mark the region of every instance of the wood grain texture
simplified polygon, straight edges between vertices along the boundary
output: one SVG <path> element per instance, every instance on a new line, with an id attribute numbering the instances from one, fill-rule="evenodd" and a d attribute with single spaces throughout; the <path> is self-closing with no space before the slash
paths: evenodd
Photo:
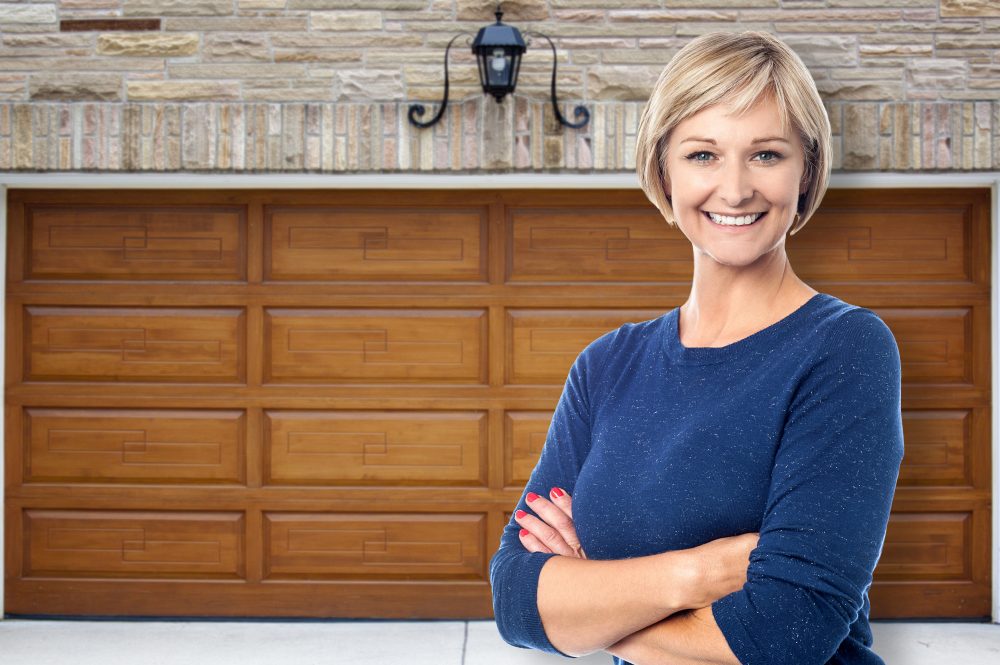
<path id="1" fill-rule="evenodd" d="M 373 190 L 103 191 L 12 190 L 8 194 L 6 315 L 5 482 L 5 607 L 12 614 L 410 618 L 489 618 L 492 609 L 486 564 L 540 453 L 567 370 L 585 344 L 624 322 L 651 319 L 684 302 L 690 290 L 691 246 L 679 231 L 666 226 L 640 191 L 394 191 L 391 198 Z M 830 190 L 814 220 L 786 242 L 793 267 L 814 288 L 875 311 L 895 333 L 902 359 L 905 452 L 883 555 L 871 589 L 872 618 L 983 617 L 990 609 L 990 192 L 970 189 Z"/>

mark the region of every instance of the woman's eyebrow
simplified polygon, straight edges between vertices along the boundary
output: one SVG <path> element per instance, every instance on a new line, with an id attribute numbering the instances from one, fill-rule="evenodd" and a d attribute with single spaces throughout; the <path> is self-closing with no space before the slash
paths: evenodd
<path id="1" fill-rule="evenodd" d="M 782 137 L 776 136 L 771 137 L 766 137 L 753 139 L 750 144 L 766 143 L 764 142 L 778 141 L 790 144 L 788 140 Z M 710 138 L 693 137 L 689 137 L 682 140 L 681 143 L 690 141 L 693 142 L 703 142 L 715 145 L 716 141 Z"/>

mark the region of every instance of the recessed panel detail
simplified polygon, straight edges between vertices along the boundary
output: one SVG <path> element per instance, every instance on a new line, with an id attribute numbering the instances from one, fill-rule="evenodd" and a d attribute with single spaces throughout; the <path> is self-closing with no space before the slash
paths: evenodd
<path id="1" fill-rule="evenodd" d="M 970 272 L 969 209 L 966 205 L 949 205 L 943 199 L 939 205 L 914 207 L 896 202 L 876 210 L 869 206 L 850 207 L 824 204 L 803 229 L 787 242 L 788 257 L 800 277 L 805 280 L 865 283 L 875 281 L 910 282 L 942 281 L 947 282 L 973 282 Z"/>
<path id="2" fill-rule="evenodd" d="M 244 280 L 246 260 L 246 216 L 244 207 L 208 207 L 89 206 L 76 204 L 72 206 L 31 205 L 26 208 L 28 253 L 25 278 L 29 279 L 148 280 Z"/>
<path id="3" fill-rule="evenodd" d="M 902 379 L 904 383 L 935 384 L 960 384 L 973 385 L 974 379 L 971 363 L 972 331 L 972 310 L 967 308 L 941 309 L 920 309 L 872 308 L 891 330 L 896 340 L 901 357 Z"/>
<path id="4" fill-rule="evenodd" d="M 103 483 L 132 482 L 155 483 L 241 483 L 244 476 L 245 416 L 243 411 L 80 409 L 26 408 L 24 414 L 24 482 Z"/>
<path id="5" fill-rule="evenodd" d="M 972 487 L 971 462 L 968 451 L 971 445 L 973 410 L 903 410 L 903 423 L 905 452 L 900 470 L 898 486 L 962 485 Z"/>
<path id="6" fill-rule="evenodd" d="M 545 281 L 566 282 L 599 281 L 622 282 L 689 281 L 692 271 L 690 242 L 678 231 L 670 228 L 655 209 L 549 208 L 533 208 L 513 207 L 509 214 L 508 280 L 513 281 Z"/>
<path id="7" fill-rule="evenodd" d="M 537 464 L 545 443 L 553 412 L 507 412 L 505 416 L 505 486 L 515 486 L 523 488 Z"/>
<path id="8" fill-rule="evenodd" d="M 242 513 L 67 511 L 51 510 L 25 510 L 24 515 L 25 577 L 144 578 L 234 579 L 244 577 L 243 542 L 244 523 Z"/>
<path id="9" fill-rule="evenodd" d="M 265 312 L 266 332 L 269 348 L 266 380 L 274 382 L 407 382 L 430 381 L 473 383 L 485 381 L 486 373 L 485 343 L 487 314 L 481 310 L 400 310 L 315 309 L 311 310 L 270 309 Z"/>
<path id="10" fill-rule="evenodd" d="M 273 484 L 391 484 L 395 486 L 426 485 L 484 485 L 487 432 L 485 413 L 428 412 L 418 413 L 385 411 L 371 412 L 276 412 L 266 413 L 269 482 Z"/>
<path id="11" fill-rule="evenodd" d="M 25 380 L 44 381 L 133 381 L 166 383 L 187 382 L 234 382 L 244 380 L 244 363 L 245 317 L 242 309 L 211 309 L 60 307 L 29 306 L 25 308 L 26 355 L 25 360 Z"/>
<path id="12" fill-rule="evenodd" d="M 627 322 L 639 322 L 660 316 L 663 312 L 656 310 L 507 310 L 508 353 L 507 358 L 507 382 L 515 384 L 546 384 L 563 385 L 572 364 L 581 351 L 592 341 Z"/>
<path id="13" fill-rule="evenodd" d="M 266 513 L 264 517 L 266 557 L 266 577 L 273 579 L 283 578 L 385 580 L 416 579 L 483 579 L 485 568 L 484 536 L 485 516 L 481 514 L 398 514 L 376 513 L 353 514 L 341 513 Z"/>
<path id="14" fill-rule="evenodd" d="M 877 566 L 876 579 L 880 581 L 903 580 L 911 581 L 924 580 L 971 580 L 970 552 L 967 544 L 971 539 L 972 514 L 966 512 L 944 513 L 894 513 L 890 517 L 882 555 Z"/>
<path id="15" fill-rule="evenodd" d="M 372 280 L 395 281 L 426 280 L 460 280 L 483 281 L 486 275 L 485 248 L 487 209 L 393 209 L 329 207 L 323 208 L 271 207 L 266 210 L 269 280 Z"/>

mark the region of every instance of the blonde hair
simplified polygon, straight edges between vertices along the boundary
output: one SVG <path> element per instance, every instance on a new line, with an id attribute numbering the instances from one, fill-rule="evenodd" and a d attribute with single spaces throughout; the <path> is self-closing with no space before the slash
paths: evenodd
<path id="1" fill-rule="evenodd" d="M 667 147 L 671 132 L 681 121 L 707 107 L 721 103 L 731 105 L 735 114 L 741 115 L 769 94 L 777 102 L 782 132 L 786 132 L 790 123 L 800 136 L 804 150 L 808 190 L 799 199 L 797 220 L 790 229 L 790 236 L 802 228 L 819 206 L 828 186 L 831 163 L 831 132 L 829 119 L 811 74 L 796 54 L 777 37 L 761 31 L 746 31 L 741 33 L 713 32 L 697 37 L 677 52 L 661 73 L 640 118 L 636 147 L 636 166 L 640 187 L 669 223 L 675 225 L 673 209 L 665 191 L 667 176 Z"/>

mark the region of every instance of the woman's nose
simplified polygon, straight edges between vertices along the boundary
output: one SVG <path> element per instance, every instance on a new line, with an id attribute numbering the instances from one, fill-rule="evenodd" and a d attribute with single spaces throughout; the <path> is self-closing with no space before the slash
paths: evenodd
<path id="1" fill-rule="evenodd" d="M 753 198 L 754 192 L 752 178 L 743 164 L 739 163 L 731 163 L 723 166 L 720 172 L 718 187 L 719 198 L 734 210 L 738 209 L 743 203 Z"/>

